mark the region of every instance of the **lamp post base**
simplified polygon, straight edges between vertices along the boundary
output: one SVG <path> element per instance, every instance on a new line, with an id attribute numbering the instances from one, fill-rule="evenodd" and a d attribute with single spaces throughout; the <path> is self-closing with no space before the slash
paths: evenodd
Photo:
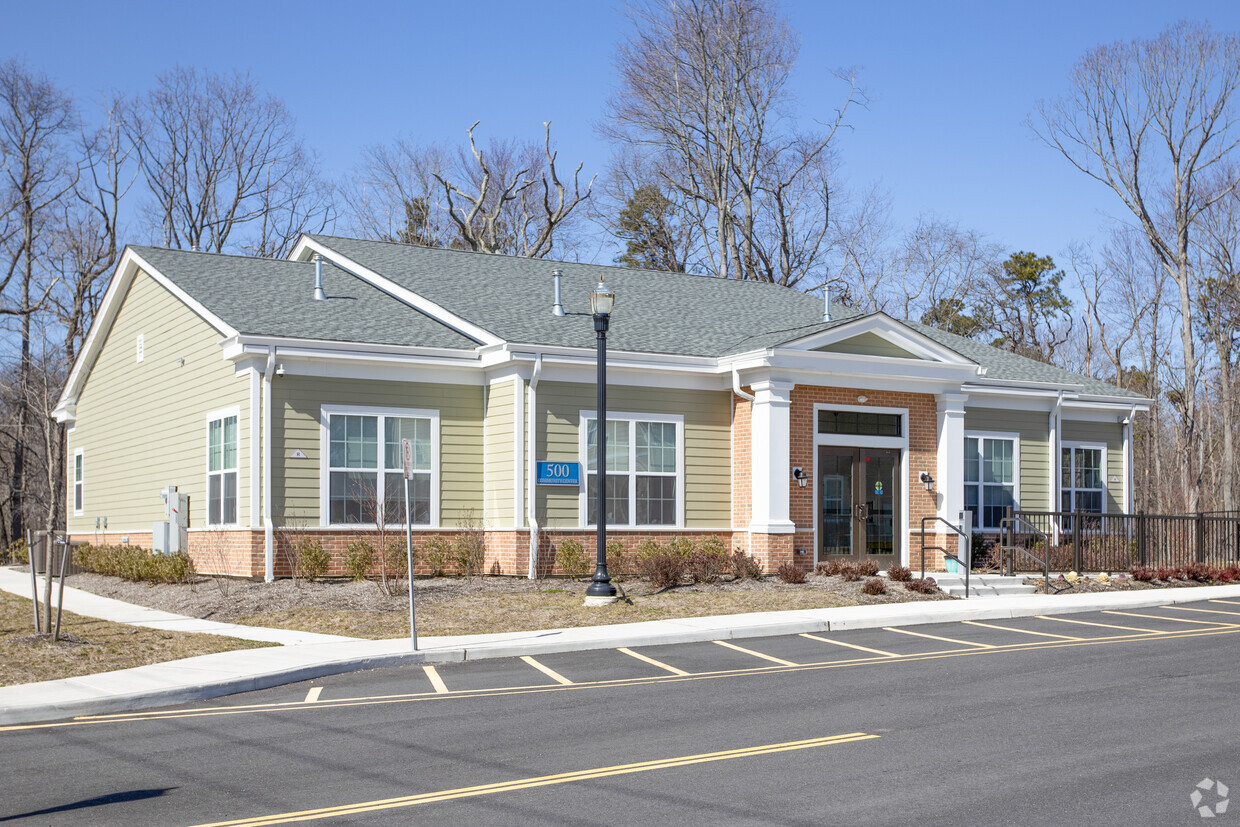
<path id="1" fill-rule="evenodd" d="M 619 601 L 620 597 L 618 595 L 602 596 L 597 596 L 587 595 L 584 599 L 584 606 L 588 607 L 609 605 Z"/>

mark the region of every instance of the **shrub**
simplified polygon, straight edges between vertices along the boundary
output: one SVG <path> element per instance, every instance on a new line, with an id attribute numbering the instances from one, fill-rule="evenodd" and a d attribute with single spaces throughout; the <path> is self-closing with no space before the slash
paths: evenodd
<path id="1" fill-rule="evenodd" d="M 458 533 L 453 544 L 453 549 L 458 570 L 467 576 L 471 577 L 482 574 L 485 558 L 485 533 L 482 525 L 470 511 L 463 519 L 461 529 Z"/>
<path id="2" fill-rule="evenodd" d="M 385 549 L 385 562 L 386 570 L 389 576 L 403 577 L 407 575 L 409 554 L 405 540 L 394 539 L 389 541 Z M 414 566 L 417 562 L 417 551 L 416 546 L 413 550 Z"/>
<path id="3" fill-rule="evenodd" d="M 851 582 L 855 582 L 860 580 L 869 573 L 865 571 L 859 563 L 853 562 L 844 562 L 839 567 L 838 574 L 846 581 Z"/>
<path id="4" fill-rule="evenodd" d="M 1154 568 L 1146 566 L 1135 565 L 1130 567 L 1129 574 L 1135 580 L 1143 582 L 1148 582 L 1153 580 L 1157 577 L 1157 572 Z"/>
<path id="5" fill-rule="evenodd" d="M 882 595 L 887 593 L 886 587 L 882 580 L 878 578 L 869 578 L 862 587 L 862 593 L 869 595 Z"/>
<path id="6" fill-rule="evenodd" d="M 431 576 L 442 576 L 445 572 L 446 567 L 453 558 L 452 544 L 440 535 L 434 535 L 423 545 L 420 556 L 425 562 L 430 570 Z"/>
<path id="7" fill-rule="evenodd" d="M 730 562 L 726 553 L 713 552 L 702 549 L 693 552 L 686 561 L 686 571 L 692 582 L 699 582 L 714 583 L 730 569 Z"/>
<path id="8" fill-rule="evenodd" d="M 687 560 L 697 548 L 693 540 L 683 537 L 677 537 L 668 542 L 668 550 Z"/>
<path id="9" fill-rule="evenodd" d="M 825 562 L 818 564 L 815 569 L 816 573 L 826 576 L 837 576 L 841 574 L 841 569 L 845 562 L 837 558 L 833 558 Z"/>
<path id="10" fill-rule="evenodd" d="M 909 568 L 899 565 L 891 565 L 888 570 L 888 576 L 890 580 L 897 582 L 907 582 L 912 579 L 912 573 Z"/>
<path id="11" fill-rule="evenodd" d="M 640 567 L 640 560 L 644 557 L 660 554 L 664 551 L 664 547 L 657 541 L 653 539 L 647 539 L 638 545 L 635 550 L 635 554 Z"/>
<path id="12" fill-rule="evenodd" d="M 364 580 L 373 567 L 375 550 L 369 541 L 359 538 L 347 544 L 344 559 L 345 572 L 355 581 Z"/>
<path id="13" fill-rule="evenodd" d="M 607 565 L 609 574 L 614 575 L 627 573 L 625 569 L 626 561 L 626 549 L 621 541 L 613 540 L 607 543 L 605 550 Z"/>
<path id="14" fill-rule="evenodd" d="M 917 593 L 929 595 L 937 592 L 937 582 L 930 576 L 925 578 L 915 578 L 911 579 L 904 584 L 907 590 Z"/>
<path id="15" fill-rule="evenodd" d="M 973 569 L 984 569 L 992 567 L 996 561 L 992 560 L 992 552 L 997 544 L 980 532 L 973 532 L 970 539 L 970 554 Z"/>
<path id="16" fill-rule="evenodd" d="M 862 576 L 868 577 L 872 577 L 877 575 L 880 567 L 877 562 L 870 560 L 862 560 L 855 563 L 857 570 L 861 572 Z"/>
<path id="17" fill-rule="evenodd" d="M 657 552 L 648 553 L 639 558 L 638 565 L 640 574 L 648 580 L 653 588 L 660 589 L 665 589 L 673 587 L 679 584 L 683 577 L 686 563 L 685 558 L 666 549 Z"/>
<path id="18" fill-rule="evenodd" d="M 1216 567 L 1200 562 L 1194 562 L 1184 567 L 1182 576 L 1187 580 L 1193 580 L 1199 582 L 1211 582 L 1218 579 L 1219 571 Z"/>
<path id="19" fill-rule="evenodd" d="M 25 539 L 20 538 L 10 543 L 7 548 L 6 553 L 7 558 L 21 564 L 28 564 L 30 561 L 30 554 Z"/>
<path id="20" fill-rule="evenodd" d="M 776 573 L 779 579 L 784 583 L 795 584 L 804 583 L 806 580 L 806 573 L 804 569 L 792 563 L 783 563 L 778 568 Z"/>
<path id="21" fill-rule="evenodd" d="M 576 577 L 586 574 L 588 570 L 588 564 L 583 545 L 578 540 L 570 538 L 560 542 L 555 549 L 555 565 L 565 574 Z"/>
<path id="22" fill-rule="evenodd" d="M 736 579 L 760 579 L 762 575 L 761 565 L 751 556 L 738 549 L 734 551 L 729 560 L 732 572 Z"/>
<path id="23" fill-rule="evenodd" d="M 160 583 L 186 583 L 195 573 L 192 562 L 185 552 L 174 554 L 154 554 L 138 547 L 128 546 L 92 546 L 88 544 L 77 548 L 74 553 L 74 561 L 82 569 L 134 581 L 144 581 Z"/>
<path id="24" fill-rule="evenodd" d="M 330 565 L 330 555 L 319 540 L 303 536 L 294 546 L 295 557 L 297 568 L 305 578 L 313 580 L 326 574 Z"/>
<path id="25" fill-rule="evenodd" d="M 712 535 L 700 542 L 699 551 L 711 554 L 715 554 L 726 558 L 729 554 L 726 545 L 721 541 L 717 535 Z"/>
<path id="26" fill-rule="evenodd" d="M 1161 566 L 1156 568 L 1156 579 L 1164 581 L 1169 581 L 1175 579 L 1179 576 L 1179 568 Z"/>

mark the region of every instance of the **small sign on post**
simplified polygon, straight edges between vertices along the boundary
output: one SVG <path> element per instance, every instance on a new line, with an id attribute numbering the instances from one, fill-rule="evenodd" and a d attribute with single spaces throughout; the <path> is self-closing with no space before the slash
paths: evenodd
<path id="1" fill-rule="evenodd" d="M 409 599 L 409 613 L 411 646 L 414 651 L 418 649 L 416 629 L 413 581 L 414 574 L 413 565 L 411 517 L 411 484 L 414 473 L 414 459 L 412 442 L 408 439 L 401 439 L 401 445 L 405 495 L 405 517 L 407 548 L 407 576 Z"/>

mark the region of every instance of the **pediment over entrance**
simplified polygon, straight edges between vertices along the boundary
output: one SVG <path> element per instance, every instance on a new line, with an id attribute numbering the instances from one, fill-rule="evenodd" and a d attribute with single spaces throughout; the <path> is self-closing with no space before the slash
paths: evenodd
<path id="1" fill-rule="evenodd" d="M 810 352 L 833 353 L 923 361 L 955 365 L 976 365 L 973 361 L 882 312 L 862 316 L 820 332 L 784 343 L 780 348 Z"/>

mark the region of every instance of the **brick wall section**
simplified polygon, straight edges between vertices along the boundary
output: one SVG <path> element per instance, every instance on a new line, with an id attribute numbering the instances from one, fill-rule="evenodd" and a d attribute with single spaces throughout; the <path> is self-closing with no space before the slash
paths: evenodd
<path id="1" fill-rule="evenodd" d="M 733 394 L 731 449 L 732 463 L 731 481 L 732 501 L 731 524 L 734 532 L 746 532 L 752 516 L 751 449 L 751 425 L 752 403 Z M 746 533 L 737 535 L 738 543 L 748 551 L 748 537 Z"/>

